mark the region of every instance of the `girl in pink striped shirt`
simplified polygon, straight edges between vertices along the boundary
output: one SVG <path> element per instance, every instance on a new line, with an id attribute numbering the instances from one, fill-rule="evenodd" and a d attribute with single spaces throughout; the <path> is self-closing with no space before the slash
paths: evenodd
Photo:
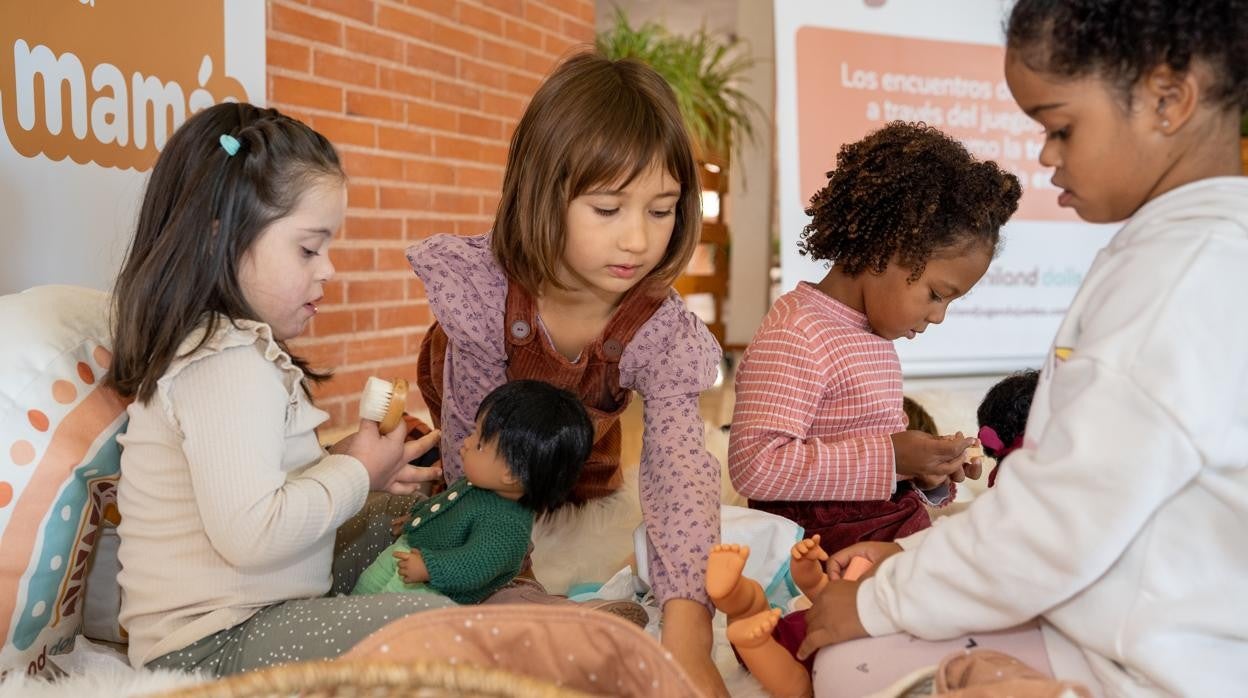
<path id="1" fill-rule="evenodd" d="M 950 481 L 979 476 L 979 460 L 964 464 L 963 452 L 975 442 L 961 436 L 940 438 L 909 429 L 902 408 L 902 376 L 893 340 L 914 337 L 943 319 L 949 303 L 967 293 L 986 271 L 999 242 L 999 229 L 1016 209 L 1021 189 L 1016 178 L 991 162 L 977 162 L 959 143 L 932 127 L 895 122 L 842 149 L 826 186 L 815 194 L 806 213 L 813 218 L 803 233 L 802 253 L 833 264 L 818 284 L 803 283 L 776 301 L 748 347 L 736 377 L 737 400 L 730 439 L 729 468 L 734 487 L 750 499 L 750 506 L 780 514 L 804 526 L 807 537 L 818 533 L 828 554 L 861 540 L 892 540 L 931 525 L 924 503 L 942 503 L 953 495 Z"/>

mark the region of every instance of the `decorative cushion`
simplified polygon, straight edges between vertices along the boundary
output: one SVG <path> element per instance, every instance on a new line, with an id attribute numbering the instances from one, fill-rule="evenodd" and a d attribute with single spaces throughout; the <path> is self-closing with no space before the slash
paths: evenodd
<path id="1" fill-rule="evenodd" d="M 111 362 L 108 295 L 102 292 L 69 286 L 41 286 L 0 299 L 0 416 L 0 640 L 0 671 L 21 670 L 33 674 L 46 672 L 49 656 L 69 651 L 82 623 L 85 578 L 102 519 L 115 515 L 115 494 L 120 458 L 115 436 L 126 426 L 126 401 L 100 384 Z"/>

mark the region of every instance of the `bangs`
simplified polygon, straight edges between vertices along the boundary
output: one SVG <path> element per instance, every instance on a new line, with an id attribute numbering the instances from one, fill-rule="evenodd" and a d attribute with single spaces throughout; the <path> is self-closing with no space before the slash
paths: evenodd
<path id="1" fill-rule="evenodd" d="M 613 190 L 623 189 L 655 164 L 663 165 L 668 175 L 684 190 L 697 185 L 690 181 L 691 172 L 687 166 L 681 167 L 692 156 L 681 134 L 672 133 L 672 125 L 636 94 L 615 90 L 613 104 L 601 104 L 600 113 L 588 113 L 580 124 L 582 132 L 568 139 L 566 193 L 569 201 L 589 191 L 603 187 Z M 628 118 L 620 118 L 618 114 L 629 114 Z"/>

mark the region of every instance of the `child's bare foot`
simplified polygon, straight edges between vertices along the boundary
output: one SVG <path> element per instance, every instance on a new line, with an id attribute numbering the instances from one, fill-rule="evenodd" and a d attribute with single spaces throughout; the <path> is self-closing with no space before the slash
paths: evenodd
<path id="1" fill-rule="evenodd" d="M 771 640 L 772 633 L 776 627 L 781 616 L 781 611 L 774 608 L 731 623 L 727 627 L 727 638 L 734 647 L 741 648 L 749 648 L 758 647 Z"/>
<path id="2" fill-rule="evenodd" d="M 744 567 L 749 555 L 749 547 L 744 545 L 730 544 L 720 544 L 713 547 L 709 555 L 707 566 L 707 587 L 708 595 L 713 599 L 724 599 L 732 592 L 741 578 Z"/>

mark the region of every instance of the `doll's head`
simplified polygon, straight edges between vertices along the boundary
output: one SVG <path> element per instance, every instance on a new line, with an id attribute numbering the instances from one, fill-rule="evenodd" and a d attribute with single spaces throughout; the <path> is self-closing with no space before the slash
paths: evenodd
<path id="1" fill-rule="evenodd" d="M 478 408 L 475 428 L 464 441 L 460 450 L 465 474 L 474 486 L 495 491 L 540 514 L 551 512 L 565 502 L 590 454 L 593 442 L 593 427 L 582 403 L 572 394 L 541 381 L 519 380 L 506 383 L 489 393 Z"/>
<path id="2" fill-rule="evenodd" d="M 978 436 L 986 454 L 1000 462 L 1009 453 L 1021 447 L 1026 423 L 1039 378 L 1039 372 L 1035 370 L 1026 370 L 1008 376 L 989 390 L 977 410 L 977 418 L 980 428 Z M 989 477 L 989 486 L 994 485 L 997 471 L 995 468 Z"/>
<path id="3" fill-rule="evenodd" d="M 934 436 L 940 436 L 939 432 L 933 417 L 918 403 L 909 397 L 903 397 L 903 411 L 908 420 L 908 424 L 907 429 L 921 431 Z"/>

